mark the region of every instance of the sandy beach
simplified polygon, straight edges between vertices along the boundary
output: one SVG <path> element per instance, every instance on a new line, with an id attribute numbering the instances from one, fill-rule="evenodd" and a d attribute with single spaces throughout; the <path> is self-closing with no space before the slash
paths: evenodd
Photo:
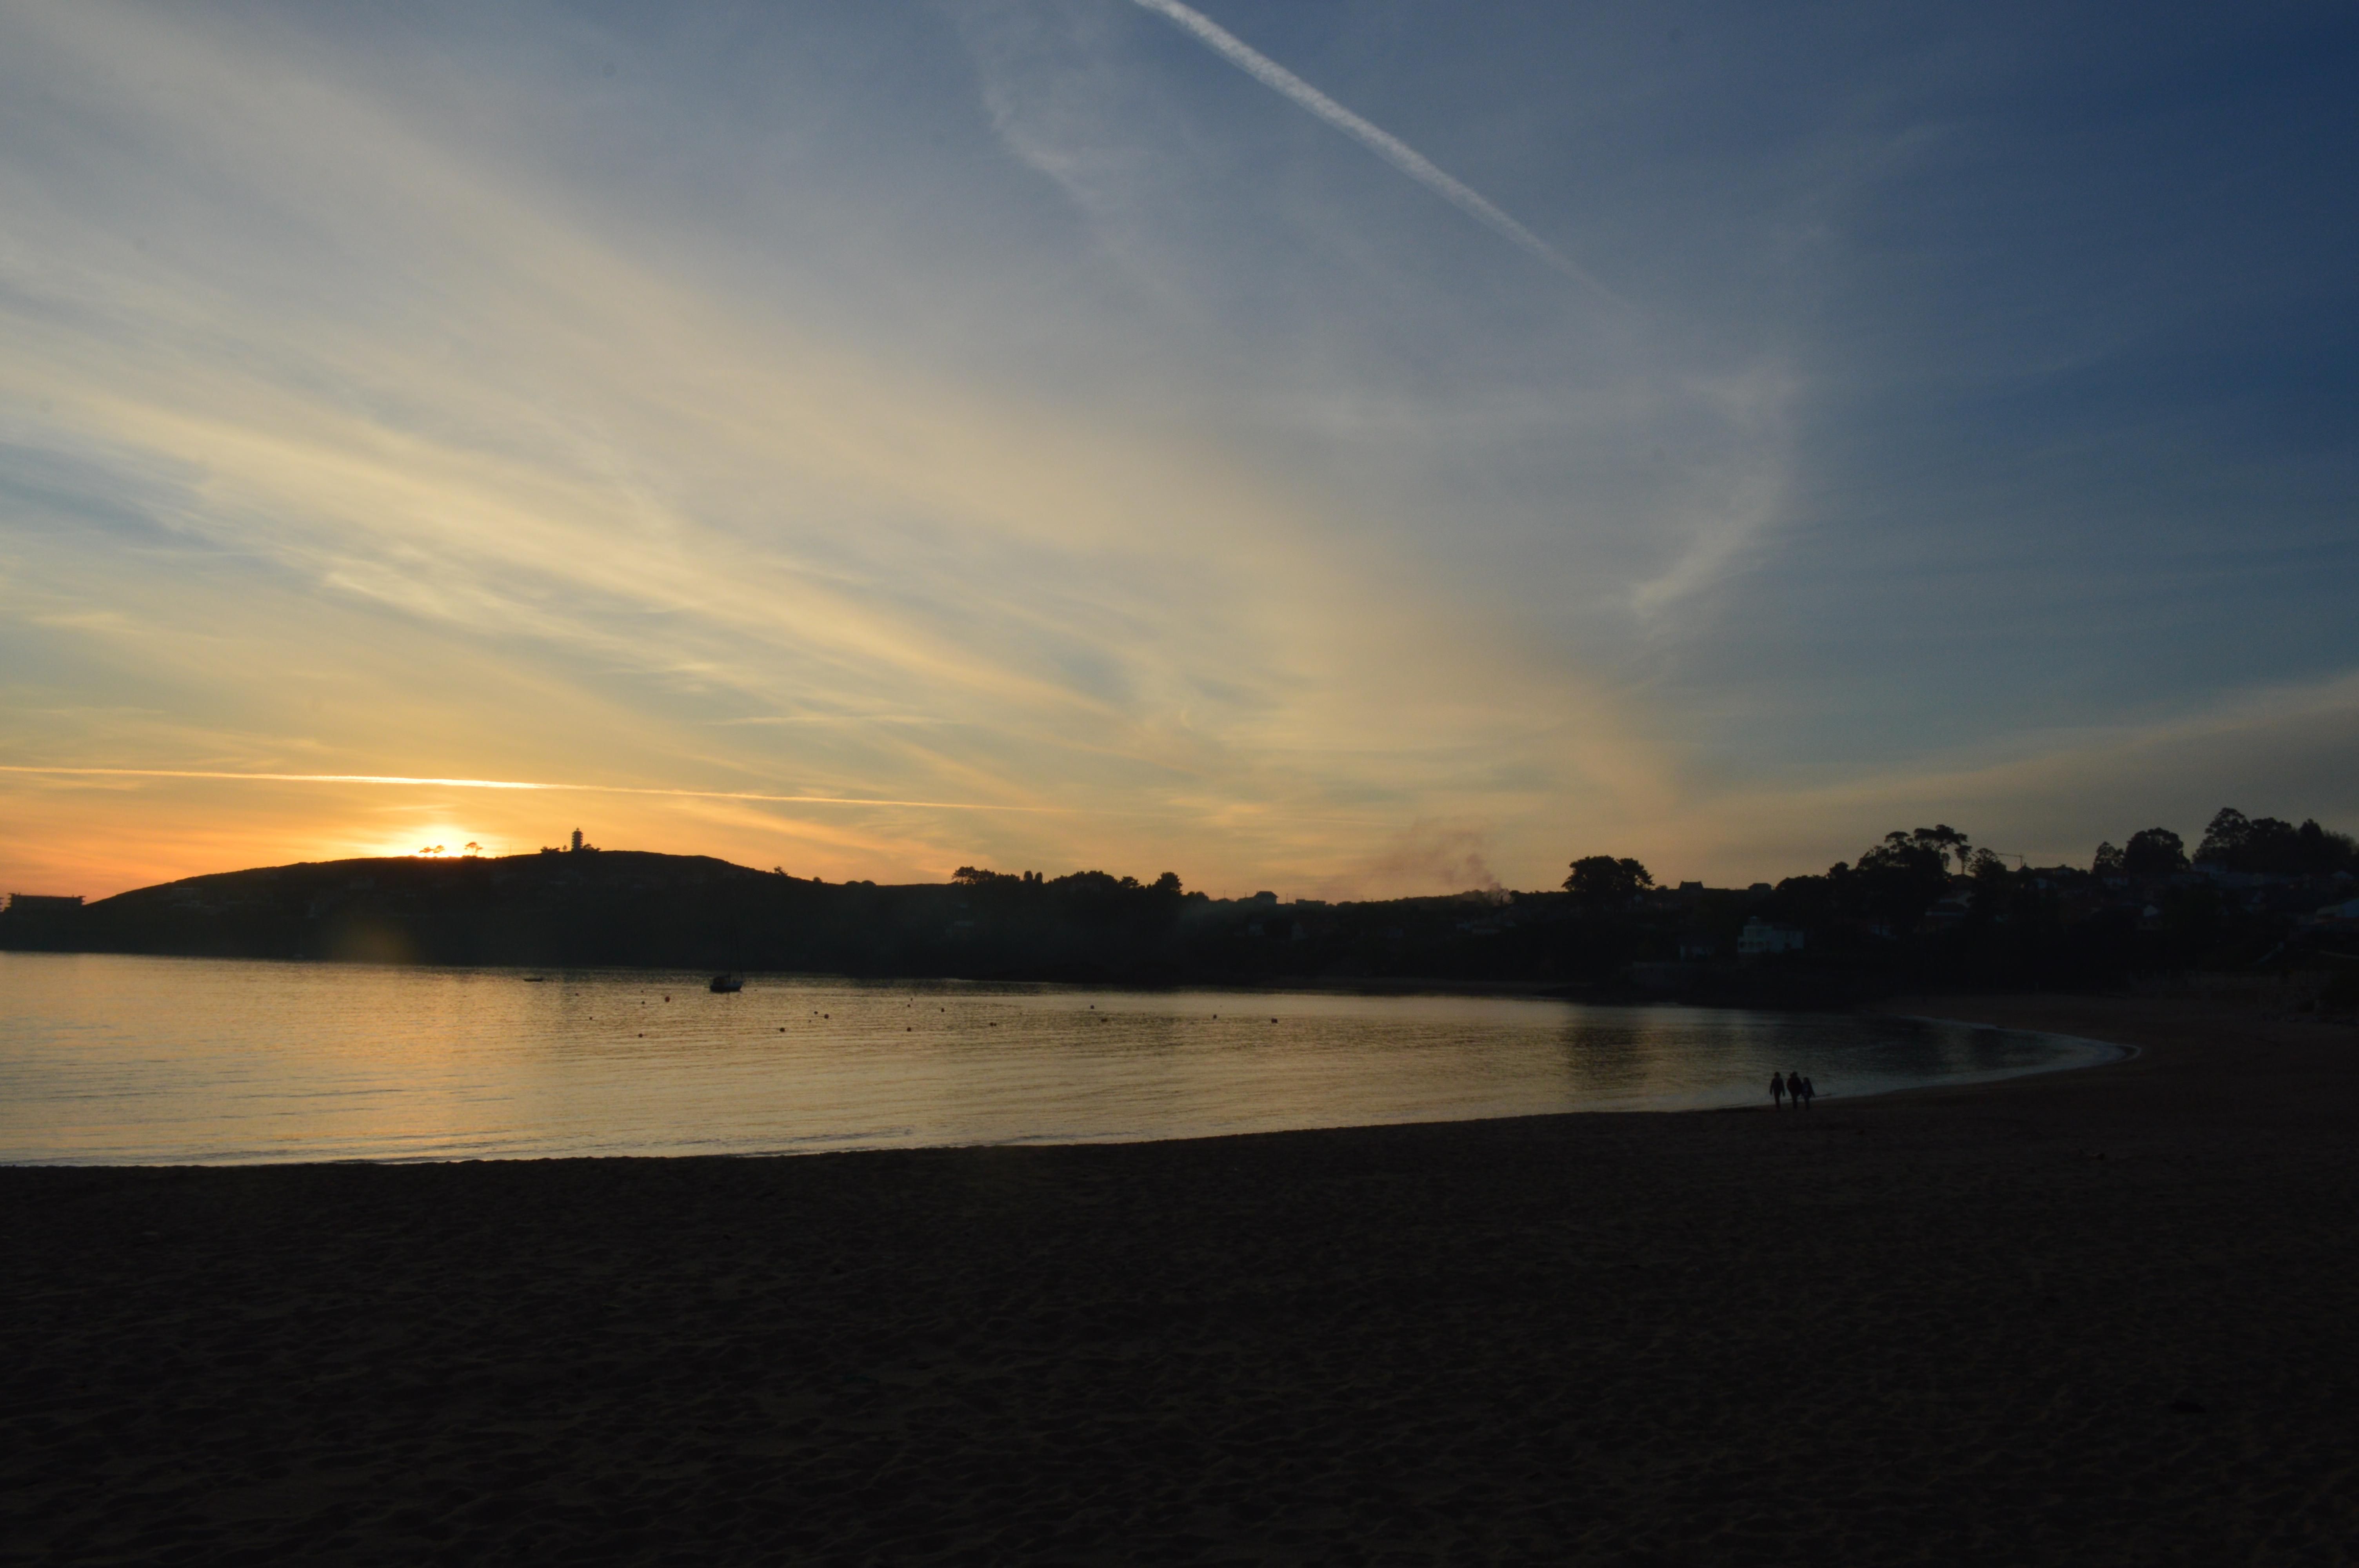
<path id="1" fill-rule="evenodd" d="M 1920 998 L 1893 1011 L 2058 1031 L 2139 1046 L 2117 1065 L 1788 1111 L 1556 1117 L 1131 1145 L 923 1151 L 771 1159 L 148 1170 L 0 1169 L 0 1227 L 10 1265 L 0 1558 L 39 1563 L 2322 1563 L 2352 1561 L 2359 1533 L 2359 1041 L 2352 1030 L 2186 1001 Z"/>

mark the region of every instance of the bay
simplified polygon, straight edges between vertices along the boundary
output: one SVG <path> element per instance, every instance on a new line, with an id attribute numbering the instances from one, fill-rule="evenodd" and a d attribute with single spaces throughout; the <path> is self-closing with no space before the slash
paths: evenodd
<path id="1" fill-rule="evenodd" d="M 788 1152 L 953 1144 L 1118 1141 L 1584 1110 L 1665 1110 L 1765 1102 L 1772 1072 L 1808 1073 L 1823 1099 L 2093 1064 L 2119 1054 L 2099 1043 L 1933 1021 L 1653 1006 L 1611 1007 L 1527 997 L 1184 990 L 753 976 L 738 994 L 709 993 L 706 976 L 632 970 L 551 972 L 0 953 L 0 1162 L 188 1163 Z"/>

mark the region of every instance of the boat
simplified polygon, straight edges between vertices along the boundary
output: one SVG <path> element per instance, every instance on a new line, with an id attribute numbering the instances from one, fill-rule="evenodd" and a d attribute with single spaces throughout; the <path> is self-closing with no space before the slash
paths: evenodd
<path id="1" fill-rule="evenodd" d="M 734 993 L 742 990 L 744 983 L 743 976 L 723 973 L 713 976 L 709 983 L 709 990 L 714 993 Z"/>

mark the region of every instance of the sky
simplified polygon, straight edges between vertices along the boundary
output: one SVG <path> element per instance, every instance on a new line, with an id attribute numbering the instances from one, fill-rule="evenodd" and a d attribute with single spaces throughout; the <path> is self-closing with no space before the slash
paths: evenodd
<path id="1" fill-rule="evenodd" d="M 2344 6 L 1448 5 L 1415 0 L 953 0 L 891 5 L 0 2 L 0 886 L 94 896 L 201 871 L 440 847 L 514 853 L 564 841 L 717 856 L 826 880 L 939 881 L 962 865 L 1180 876 L 1212 893 L 1345 898 L 1554 885 L 1577 855 L 1636 855 L 1662 880 L 1774 881 L 1935 819 L 2043 864 L 2162 825 L 2193 840 L 2219 806 L 2359 829 L 2359 17 Z"/>

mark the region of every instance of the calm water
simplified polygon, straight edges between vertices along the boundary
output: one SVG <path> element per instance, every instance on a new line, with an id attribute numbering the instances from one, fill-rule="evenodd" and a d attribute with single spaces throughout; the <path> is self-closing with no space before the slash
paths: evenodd
<path id="1" fill-rule="evenodd" d="M 739 995 L 710 995 L 703 975 L 567 971 L 417 968 L 0 953 L 0 1162 L 202 1162 L 783 1152 L 986 1142 L 1112 1141 L 1587 1109 L 1677 1108 L 1761 1101 L 1772 1071 L 1807 1072 L 1824 1098 L 2089 1064 L 2116 1054 L 2093 1042 L 1939 1023 L 1669 1008 L 1598 1008 L 1543 1000 L 1169 991 L 754 977 Z"/>

